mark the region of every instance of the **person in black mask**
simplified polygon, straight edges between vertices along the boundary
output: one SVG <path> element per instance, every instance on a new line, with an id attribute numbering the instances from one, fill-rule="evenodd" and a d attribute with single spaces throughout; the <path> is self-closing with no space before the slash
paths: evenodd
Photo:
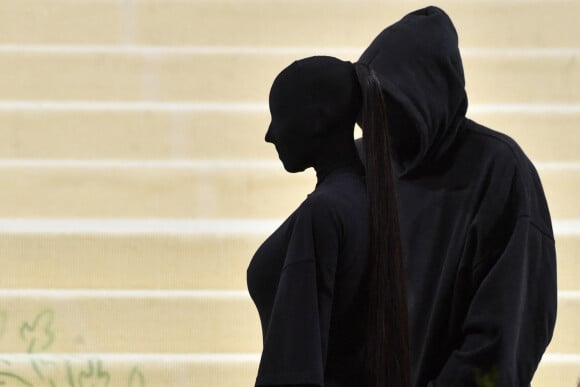
<path id="1" fill-rule="evenodd" d="M 557 306 L 556 257 L 551 219 L 540 180 L 532 163 L 512 139 L 466 118 L 467 102 L 465 83 L 456 30 L 447 14 L 437 7 L 428 7 L 410 13 L 380 33 L 358 60 L 376 71 L 385 100 L 393 149 L 393 157 L 407 285 L 413 377 L 413 385 L 418 387 L 453 386 L 528 386 L 553 333 Z M 358 140 L 359 152 L 364 155 L 364 144 Z"/>
<path id="2" fill-rule="evenodd" d="M 299 172 L 313 166 L 317 176 L 316 188 L 290 216 L 257 250 L 247 269 L 247 287 L 259 313 L 263 336 L 263 349 L 255 386 L 296 386 L 355 387 L 411 386 L 406 298 L 396 200 L 391 169 L 389 139 L 380 85 L 368 67 L 328 57 L 312 57 L 295 62 L 281 72 L 272 85 L 269 102 L 272 119 L 265 140 L 274 144 L 285 169 L 290 172 Z M 361 120 L 367 152 L 364 167 L 358 155 L 353 133 L 357 117 Z"/>

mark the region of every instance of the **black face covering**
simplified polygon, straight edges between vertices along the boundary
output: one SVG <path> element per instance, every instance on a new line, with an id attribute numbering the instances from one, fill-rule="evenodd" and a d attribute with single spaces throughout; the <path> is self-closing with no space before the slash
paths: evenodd
<path id="1" fill-rule="evenodd" d="M 360 106 L 360 91 L 352 63 L 343 61 L 332 57 L 317 56 L 296 61 L 281 72 L 275 80 L 270 91 L 269 102 L 271 117 L 271 123 L 265 137 L 266 141 L 274 144 L 285 169 L 290 172 L 298 172 L 315 166 L 319 179 L 332 170 L 358 161 L 354 145 L 353 134 L 354 123 Z"/>

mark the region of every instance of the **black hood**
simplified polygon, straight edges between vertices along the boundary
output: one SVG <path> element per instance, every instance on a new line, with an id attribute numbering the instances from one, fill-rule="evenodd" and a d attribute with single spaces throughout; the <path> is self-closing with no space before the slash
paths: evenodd
<path id="1" fill-rule="evenodd" d="M 436 165 L 452 144 L 458 132 L 463 125 L 467 108 L 467 100 L 463 68 L 459 50 L 457 33 L 448 15 L 442 10 L 433 6 L 411 12 L 381 32 L 360 57 L 359 62 L 369 65 L 376 73 L 383 89 L 393 142 L 393 154 L 397 175 L 401 176 Z"/>

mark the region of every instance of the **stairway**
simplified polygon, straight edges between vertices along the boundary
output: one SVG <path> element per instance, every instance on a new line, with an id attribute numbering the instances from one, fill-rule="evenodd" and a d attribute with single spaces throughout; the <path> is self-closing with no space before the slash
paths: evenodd
<path id="1" fill-rule="evenodd" d="M 269 87 L 276 74 L 294 59 L 322 53 L 354 61 L 377 33 L 409 11 L 426 5 L 418 1 L 266 0 L 4 0 L 0 1 L 0 307 L 0 386 L 117 387 L 169 386 L 232 387 L 253 386 L 261 349 L 259 318 L 246 290 L 246 265 L 260 242 L 299 204 L 314 185 L 314 173 L 285 174 L 272 147 L 263 140 L 269 117 L 266 104 Z M 580 374 L 580 142 L 580 1 L 540 0 L 472 1 L 434 1 L 450 14 L 459 32 L 470 103 L 469 117 L 514 137 L 538 167 L 547 196 L 556 232 L 559 272 L 559 310 L 555 336 L 534 379 L 533 387 L 575 386 Z"/>

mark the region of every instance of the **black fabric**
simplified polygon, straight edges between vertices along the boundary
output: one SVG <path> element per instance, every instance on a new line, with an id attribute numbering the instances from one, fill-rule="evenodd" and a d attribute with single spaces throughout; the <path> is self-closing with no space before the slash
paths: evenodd
<path id="1" fill-rule="evenodd" d="M 368 65 L 376 72 L 385 93 L 386 103 L 397 108 L 388 111 L 395 124 L 390 126 L 393 139 L 393 156 L 400 176 L 407 174 L 422 166 L 435 162 L 446 153 L 463 123 L 467 107 L 467 99 L 463 69 L 459 51 L 457 35 L 454 26 L 443 11 L 435 7 L 428 7 L 411 13 L 379 34 L 358 61 Z"/>
<path id="2" fill-rule="evenodd" d="M 265 139 L 274 145 L 286 170 L 296 173 L 312 166 L 316 169 L 317 181 L 315 189 L 289 217 L 257 250 L 247 269 L 247 287 L 259 313 L 263 337 L 263 349 L 255 386 L 306 385 L 336 387 L 359 386 L 364 377 L 364 365 L 367 306 L 367 281 L 369 210 L 363 165 L 358 156 L 353 135 L 355 121 L 361 98 L 353 64 L 329 57 L 312 57 L 295 62 L 282 71 L 273 83 L 269 100 L 272 118 Z"/>
<path id="3" fill-rule="evenodd" d="M 265 140 L 275 145 L 278 154 L 286 170 L 290 172 L 300 172 L 313 165 L 317 172 L 324 175 L 329 171 L 341 165 L 348 165 L 358 161 L 354 144 L 353 133 L 355 121 L 361 103 L 360 89 L 352 63 L 325 56 L 315 56 L 296 61 L 282 71 L 273 82 L 269 97 L 271 120 Z"/>
<path id="4" fill-rule="evenodd" d="M 528 386 L 553 333 L 557 306 L 556 261 L 553 234 L 549 212 L 540 180 L 533 165 L 519 146 L 510 138 L 466 118 L 467 99 L 464 89 L 464 78 L 455 29 L 449 17 L 439 8 L 429 7 L 413 12 L 383 31 L 359 59 L 378 73 L 385 96 L 397 167 L 397 188 L 404 256 L 406 265 L 414 387 L 459 386 L 464 387 L 484 385 L 486 381 L 495 381 L 494 386 Z M 362 141 L 357 141 L 360 150 L 363 154 Z"/>
<path id="5" fill-rule="evenodd" d="M 299 207 L 257 250 L 247 269 L 247 283 L 250 294 L 259 312 L 263 335 L 263 350 L 255 386 L 286 384 L 291 385 L 311 384 L 316 386 L 339 387 L 359 386 L 364 377 L 364 362 L 366 310 L 366 289 L 368 242 L 368 202 L 362 168 L 340 168 L 327 175 Z"/>

